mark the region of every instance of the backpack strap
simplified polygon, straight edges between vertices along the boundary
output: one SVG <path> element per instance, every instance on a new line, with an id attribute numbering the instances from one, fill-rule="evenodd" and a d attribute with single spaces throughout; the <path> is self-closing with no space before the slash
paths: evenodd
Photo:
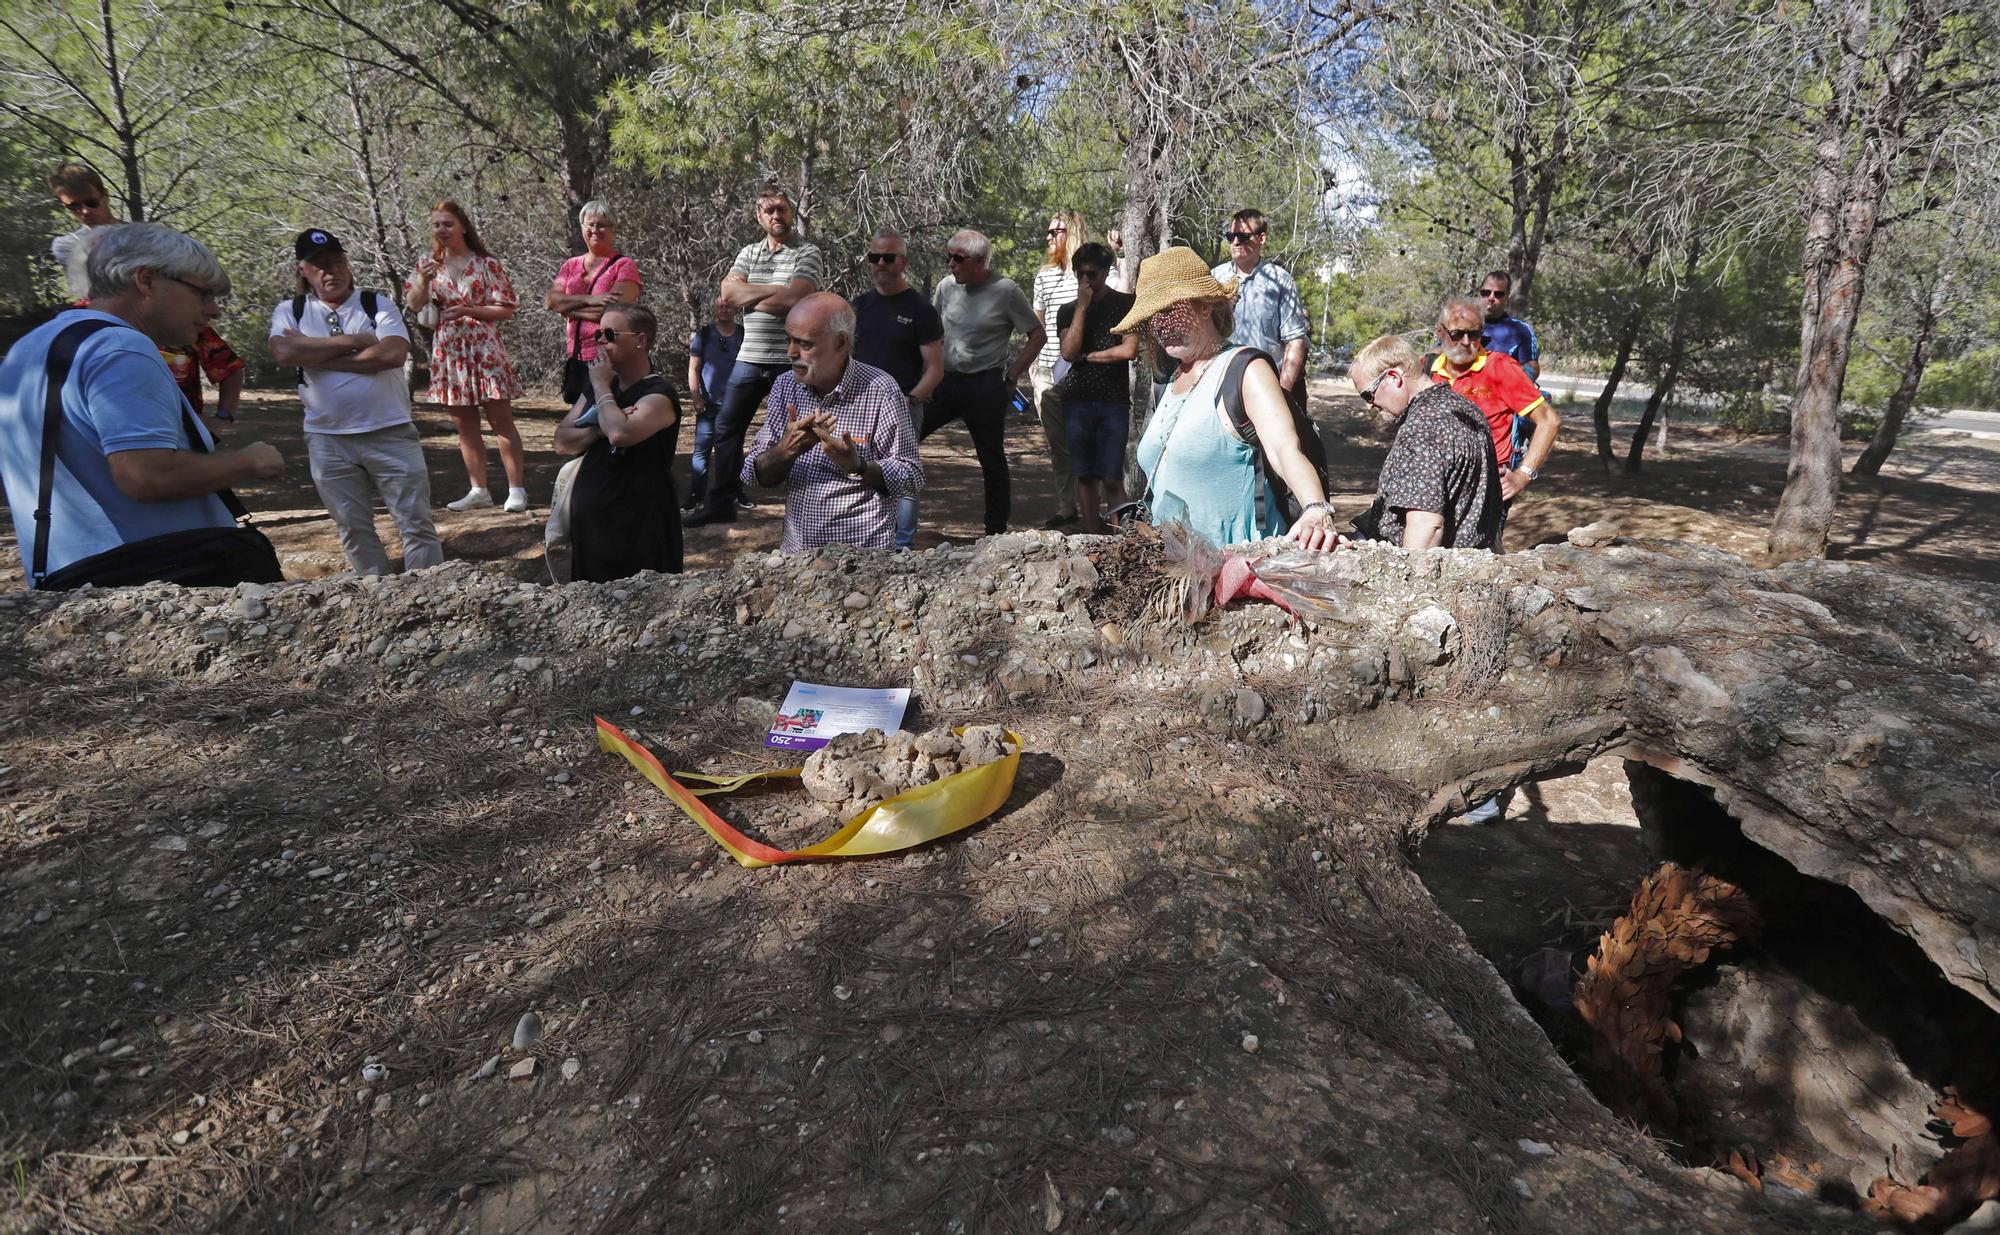
<path id="1" fill-rule="evenodd" d="M 1242 348 L 1232 358 L 1221 382 L 1219 393 L 1232 429 L 1243 442 L 1254 446 L 1258 444 L 1256 430 L 1248 416 L 1242 393 L 1243 383 L 1249 367 L 1259 359 L 1271 365 L 1275 374 L 1277 367 L 1268 354 L 1258 349 Z"/>
<path id="2" fill-rule="evenodd" d="M 116 324 L 102 319 L 88 319 L 65 326 L 51 342 L 44 364 L 46 384 L 39 458 L 39 493 L 34 515 L 34 528 L 30 567 L 31 587 L 39 588 L 47 573 L 54 475 L 58 452 L 63 393 L 78 350 L 85 339 Z"/>
<path id="3" fill-rule="evenodd" d="M 378 292 L 373 289 L 361 289 L 360 294 L 361 306 L 373 325 L 378 314 L 380 301 Z"/>
<path id="4" fill-rule="evenodd" d="M 306 300 L 306 296 L 302 293 L 295 296 L 291 302 L 291 317 L 294 330 L 302 328 L 302 321 Z"/>

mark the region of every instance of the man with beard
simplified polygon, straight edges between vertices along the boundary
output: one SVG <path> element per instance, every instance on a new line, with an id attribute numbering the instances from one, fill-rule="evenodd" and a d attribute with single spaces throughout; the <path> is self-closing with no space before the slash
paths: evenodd
<path id="1" fill-rule="evenodd" d="M 1467 296 L 1448 299 L 1440 310 L 1435 332 L 1442 349 L 1430 368 L 1432 381 L 1449 386 L 1477 406 L 1484 415 L 1492 434 L 1503 502 L 1509 504 L 1538 477 L 1552 449 L 1562 420 L 1514 358 L 1485 349 L 1483 338 L 1485 315 L 1480 303 Z M 1521 455 L 1514 452 L 1514 418 L 1518 415 L 1534 423 L 1533 435 Z"/>
<path id="2" fill-rule="evenodd" d="M 785 522 L 781 550 L 791 552 L 835 543 L 882 549 L 895 547 L 895 499 L 915 495 L 924 483 L 917 442 L 904 396 L 895 379 L 884 371 L 852 359 L 856 319 L 852 307 L 835 293 L 816 293 L 800 301 L 787 316 L 785 326 L 790 366 L 772 385 L 764 421 L 741 470 L 741 482 L 787 487 Z"/>

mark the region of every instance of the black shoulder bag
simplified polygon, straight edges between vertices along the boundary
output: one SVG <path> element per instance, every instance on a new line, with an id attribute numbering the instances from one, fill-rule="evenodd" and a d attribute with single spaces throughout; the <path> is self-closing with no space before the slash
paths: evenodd
<path id="1" fill-rule="evenodd" d="M 74 323 L 60 331 L 52 342 L 45 363 L 46 383 L 39 462 L 39 491 L 30 561 L 30 583 L 35 590 L 60 591 L 87 585 L 120 586 L 163 581 L 191 587 L 283 582 L 283 574 L 273 545 L 260 531 L 247 525 L 248 511 L 228 488 L 215 492 L 240 525 L 187 529 L 124 544 L 69 564 L 56 572 L 47 571 L 52 501 L 62 412 L 62 393 L 82 341 L 114 323 L 93 319 Z M 180 410 L 192 451 L 207 454 L 208 449 L 184 399 Z"/>

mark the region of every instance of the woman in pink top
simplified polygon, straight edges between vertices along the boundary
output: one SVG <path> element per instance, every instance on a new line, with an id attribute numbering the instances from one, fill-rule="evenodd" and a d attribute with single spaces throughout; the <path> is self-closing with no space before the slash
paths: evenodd
<path id="1" fill-rule="evenodd" d="M 440 200 L 431 212 L 432 255 L 419 261 L 406 287 L 408 307 L 415 312 L 434 302 L 438 308 L 428 400 L 444 405 L 453 417 L 470 485 L 467 495 L 446 505 L 455 512 L 495 505 L 487 485 L 486 450 L 480 423 L 481 408 L 499 440 L 499 451 L 509 487 L 504 509 L 514 513 L 527 510 L 524 446 L 512 414 L 511 401 L 523 393 L 497 326 L 515 315 L 518 299 L 501 263 L 487 252 L 466 212 L 454 200 Z"/>
<path id="2" fill-rule="evenodd" d="M 636 304 L 641 288 L 641 277 L 636 262 L 616 250 L 614 224 L 608 203 L 594 199 L 580 208 L 579 221 L 587 252 L 564 261 L 545 300 L 545 307 L 568 318 L 565 329 L 565 357 L 562 392 L 565 403 L 572 404 L 591 389 L 586 364 L 597 356 L 597 325 L 606 307 L 614 303 Z"/>

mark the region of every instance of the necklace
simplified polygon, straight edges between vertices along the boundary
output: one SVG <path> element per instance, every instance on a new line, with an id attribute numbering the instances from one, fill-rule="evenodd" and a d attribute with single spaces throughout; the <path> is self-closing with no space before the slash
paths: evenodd
<path id="1" fill-rule="evenodd" d="M 1172 385 L 1176 388 L 1178 393 L 1188 393 L 1180 388 L 1180 379 L 1186 376 L 1188 383 L 1187 389 L 1191 389 L 1197 384 L 1220 352 L 1209 354 L 1177 375 Z"/>

